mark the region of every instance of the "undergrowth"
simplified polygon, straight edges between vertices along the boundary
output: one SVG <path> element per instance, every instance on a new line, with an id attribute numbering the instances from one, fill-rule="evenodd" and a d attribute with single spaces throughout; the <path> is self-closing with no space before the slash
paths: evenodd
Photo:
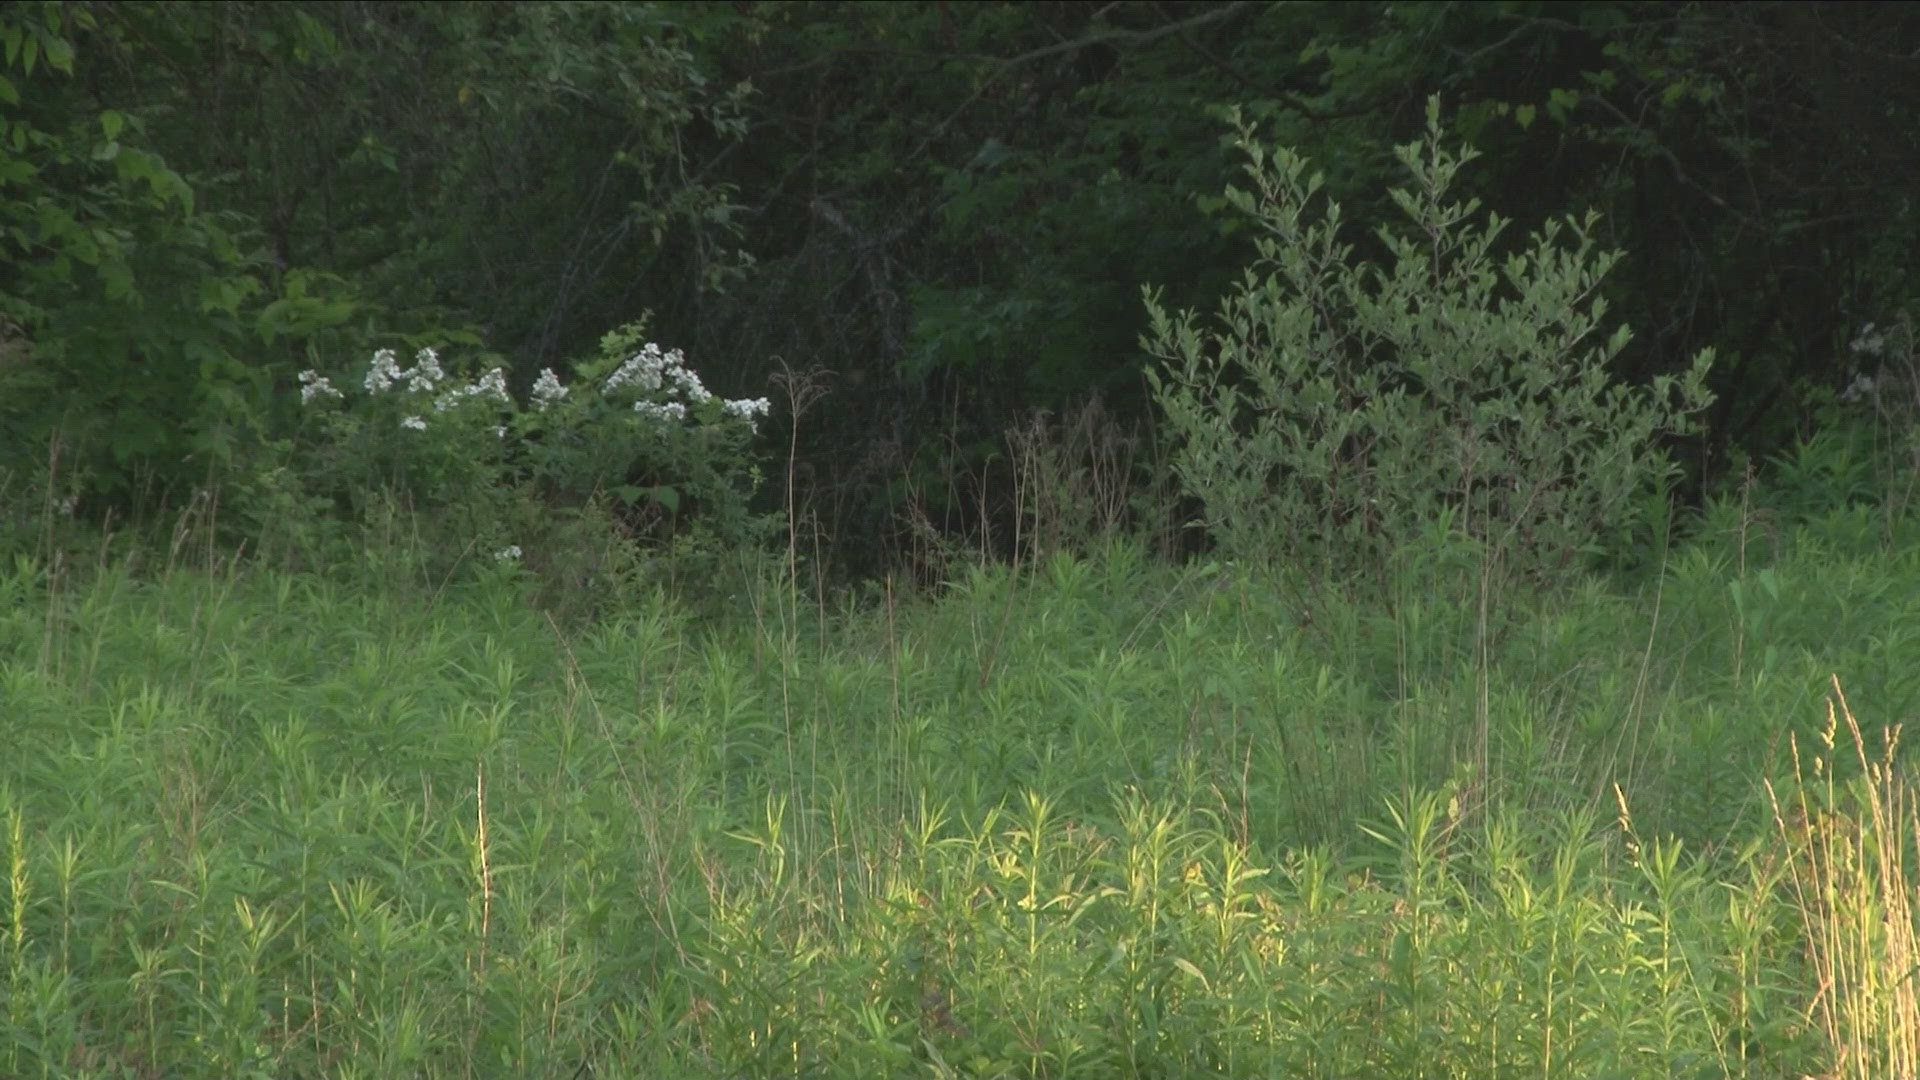
<path id="1" fill-rule="evenodd" d="M 731 617 L 704 615 L 642 588 L 597 621 L 548 618 L 526 573 L 377 588 L 208 557 L 143 568 L 16 557 L 0 585 L 0 1073 L 9 1076 L 1540 1076 L 1912 1075 L 1913 774 L 1890 734 L 1920 701 L 1918 546 L 1846 511 L 1768 533 L 1737 505 L 1720 507 L 1644 586 L 1530 596 L 1494 637 L 1476 616 L 1406 595 L 1389 607 L 1297 602 L 1303 592 L 1224 563 L 1170 570 L 1128 546 L 958 574 L 938 596 L 893 593 L 838 609 L 771 584 L 749 592 Z"/>

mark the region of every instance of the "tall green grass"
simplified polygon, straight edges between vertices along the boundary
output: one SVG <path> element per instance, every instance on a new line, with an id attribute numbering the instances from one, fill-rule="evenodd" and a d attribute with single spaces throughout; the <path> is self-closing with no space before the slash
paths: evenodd
<path id="1" fill-rule="evenodd" d="M 548 619 L 508 571 L 467 583 L 300 575 L 206 558 L 140 571 L 15 559 L 0 586 L 0 1076 L 589 1076 L 1912 1076 L 1915 803 L 1887 729 L 1920 710 L 1920 548 L 1844 511 L 1776 532 L 1725 508 L 1644 587 L 1525 598 L 1493 637 L 1481 617 L 1408 589 L 1389 606 L 1360 607 L 1223 566 L 1170 570 L 1129 547 L 962 573 L 937 595 L 893 594 L 838 608 L 774 585 L 747 591 L 724 618 L 642 590 L 593 622 Z"/>

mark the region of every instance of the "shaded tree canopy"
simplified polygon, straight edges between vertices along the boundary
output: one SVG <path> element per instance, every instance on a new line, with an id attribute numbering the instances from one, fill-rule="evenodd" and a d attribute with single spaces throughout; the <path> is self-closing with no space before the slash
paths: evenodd
<path id="1" fill-rule="evenodd" d="M 1129 3 L 15 3 L 0 9 L 1 312 L 7 336 L 4 464 L 18 471 L 61 444 L 117 499 L 195 482 L 284 418 L 296 371 L 317 364 L 341 369 L 381 344 L 450 343 L 507 361 L 521 385 L 644 312 L 725 390 L 759 394 L 783 366 L 832 373 L 795 433 L 794 504 L 810 511 L 850 568 L 882 566 L 909 497 L 938 525 L 960 530 L 995 512 L 1005 434 L 1030 413 L 1101 398 L 1122 422 L 1145 422 L 1142 284 L 1164 288 L 1169 306 L 1209 305 L 1246 262 L 1252 243 L 1218 196 L 1237 173 L 1219 114 L 1233 105 L 1318 163 L 1362 242 L 1392 172 L 1391 147 L 1417 132 L 1427 96 L 1439 93 L 1458 133 L 1486 153 L 1462 181 L 1525 228 L 1566 211 L 1599 211 L 1603 242 L 1627 253 L 1605 285 L 1612 314 L 1636 330 L 1618 374 L 1636 382 L 1675 371 L 1704 346 L 1718 348 L 1717 404 L 1693 474 L 1708 483 L 1736 452 L 1766 455 L 1803 432 L 1806 394 L 1853 378 L 1846 341 L 1914 300 L 1920 95 L 1920 11 L 1904 5 L 1650 3 Z"/>

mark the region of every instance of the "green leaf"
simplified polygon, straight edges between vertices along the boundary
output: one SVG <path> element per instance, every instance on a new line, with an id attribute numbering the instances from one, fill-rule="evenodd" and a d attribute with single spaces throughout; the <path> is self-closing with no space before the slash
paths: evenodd
<path id="1" fill-rule="evenodd" d="M 116 140 L 120 132 L 124 127 L 126 122 L 126 114 L 113 110 L 109 110 L 100 114 L 100 122 L 104 136 L 110 142 Z"/>
<path id="2" fill-rule="evenodd" d="M 1522 130 L 1528 130 L 1536 119 L 1537 113 L 1536 105 L 1524 104 L 1514 108 L 1514 117 Z"/>
<path id="3" fill-rule="evenodd" d="M 17 183 L 33 178 L 37 171 L 33 164 L 23 158 L 10 155 L 0 155 L 0 184 Z"/>
<path id="4" fill-rule="evenodd" d="M 1210 987 L 1209 981 L 1199 968 L 1190 961 L 1180 957 L 1172 957 L 1172 963 L 1178 969 L 1201 983 L 1203 987 Z"/>
<path id="5" fill-rule="evenodd" d="M 45 41 L 43 47 L 46 58 L 50 66 L 57 70 L 71 75 L 74 52 L 71 43 L 59 36 L 49 36 Z"/>

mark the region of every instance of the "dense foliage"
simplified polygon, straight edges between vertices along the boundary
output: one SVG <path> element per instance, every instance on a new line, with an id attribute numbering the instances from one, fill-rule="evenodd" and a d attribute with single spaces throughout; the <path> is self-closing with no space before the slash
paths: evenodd
<path id="1" fill-rule="evenodd" d="M 1920 1068 L 1915 773 L 1881 736 L 1920 705 L 1920 523 L 1839 509 L 1773 536 L 1740 505 L 1726 505 L 1649 588 L 1549 598 L 1491 654 L 1477 654 L 1458 605 L 1379 610 L 1331 601 L 1311 614 L 1217 563 L 1173 569 L 1126 545 L 1021 571 L 982 565 L 943 596 L 841 610 L 792 605 L 777 587 L 718 625 L 651 589 L 589 627 L 561 628 L 524 602 L 517 574 L 447 587 L 438 575 L 345 582 L 230 560 L 190 521 L 172 568 L 111 563 L 95 573 L 29 557 L 0 573 L 0 1075 L 69 1077 L 538 1076 L 1081 1078 L 1559 1076 L 1883 1079 Z"/>
<path id="2" fill-rule="evenodd" d="M 1243 122 L 1237 143 L 1249 157 L 1250 190 L 1229 188 L 1228 201 L 1258 226 L 1257 261 L 1221 304 L 1217 320 L 1166 311 L 1149 295 L 1152 331 L 1145 345 L 1166 365 L 1146 372 L 1176 445 L 1172 461 L 1185 489 L 1203 502 L 1207 529 L 1236 558 L 1303 565 L 1336 580 L 1399 571 L 1400 555 L 1441 545 L 1466 546 L 1483 565 L 1505 565 L 1525 573 L 1569 564 L 1615 530 L 1642 493 L 1672 483 L 1674 466 L 1655 440 L 1704 408 L 1711 353 L 1702 352 L 1682 383 L 1659 375 L 1646 394 L 1616 383 L 1608 372 L 1631 338 L 1629 327 L 1608 327 L 1598 289 L 1618 255 L 1594 250 L 1592 217 L 1551 222 L 1504 258 L 1506 220 L 1450 193 L 1474 154 L 1445 146 L 1435 99 L 1423 139 L 1397 150 L 1409 182 L 1391 193 L 1404 220 L 1376 231 L 1392 265 L 1359 261 L 1344 236 L 1340 205 L 1316 198 L 1322 180 L 1296 152 L 1267 149 Z"/>
<path id="3" fill-rule="evenodd" d="M 505 368 L 514 394 L 648 312 L 661 342 L 688 350 L 722 392 L 755 398 L 784 370 L 793 395 L 764 433 L 795 458 L 765 494 L 850 571 L 895 565 L 912 538 L 966 535 L 1004 554 L 1026 521 L 1015 430 L 1066 439 L 1090 402 L 1103 402 L 1110 448 L 1148 420 L 1139 286 L 1158 282 L 1171 309 L 1209 305 L 1252 254 L 1245 225 L 1218 197 L 1237 165 L 1218 114 L 1230 105 L 1318 163 L 1358 242 L 1391 214 L 1392 147 L 1418 134 L 1428 96 L 1439 94 L 1456 133 L 1486 154 L 1468 189 L 1530 231 L 1563 214 L 1597 212 L 1596 244 L 1626 252 L 1604 286 L 1613 313 L 1637 335 L 1609 364 L 1630 385 L 1682 371 L 1703 347 L 1719 350 L 1704 436 L 1678 444 L 1693 492 L 1811 433 L 1814 400 L 1872 374 L 1845 345 L 1913 300 L 1920 141 L 1920 13 L 1885 5 L 1247 3 L 1111 4 L 60 3 L 0 8 L 1 463 L 9 486 L 99 517 L 183 501 L 190 487 L 245 471 L 257 440 L 283 436 L 298 416 L 296 373 L 311 367 L 342 375 L 379 348 L 453 347 Z M 1152 477 L 1151 454 L 1120 464 L 1135 488 Z"/>
<path id="4" fill-rule="evenodd" d="M 1527 2 L 701 3 L 25 0 L 0 8 L 0 1075 L 557 1075 L 1070 1077 L 1920 1076 L 1920 786 L 1899 728 L 1920 713 L 1920 354 L 1914 333 L 1920 10 L 1892 5 Z"/>

